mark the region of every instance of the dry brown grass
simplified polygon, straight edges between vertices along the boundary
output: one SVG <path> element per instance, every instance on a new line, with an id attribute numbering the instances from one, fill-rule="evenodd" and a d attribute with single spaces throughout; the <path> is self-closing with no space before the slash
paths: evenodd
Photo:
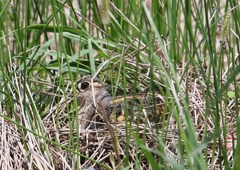
<path id="1" fill-rule="evenodd" d="M 154 97 L 157 106 L 161 106 L 156 113 L 146 100 L 151 96 L 147 91 L 147 93 L 136 96 L 134 101 L 129 96 L 128 101 L 129 108 L 133 103 L 133 111 L 128 112 L 129 117 L 123 117 L 123 115 L 113 116 L 110 120 L 111 127 L 106 126 L 101 114 L 97 113 L 87 129 L 82 129 L 79 131 L 73 127 L 72 123 L 74 116 L 70 117 L 68 108 L 73 99 L 70 92 L 66 97 L 60 97 L 60 103 L 53 99 L 48 112 L 40 121 L 43 129 L 41 137 L 33 134 L 32 132 L 38 133 L 39 130 L 33 128 L 40 126 L 35 124 L 30 124 L 28 117 L 24 116 L 23 106 L 16 101 L 15 105 L 16 117 L 11 120 L 16 120 L 17 124 L 6 120 L 1 115 L 1 148 L 1 169 L 27 169 L 31 168 L 42 169 L 74 169 L 76 162 L 80 161 L 80 168 L 86 168 L 93 167 L 97 169 L 115 168 L 118 164 L 116 161 L 116 154 L 113 143 L 113 139 L 109 132 L 109 128 L 115 132 L 120 159 L 123 161 L 127 151 L 129 154 L 129 165 L 130 169 L 135 169 L 136 162 L 141 169 L 151 169 L 144 154 L 141 151 L 135 137 L 137 133 L 144 144 L 153 154 L 156 160 L 160 159 L 159 147 L 163 148 L 166 159 L 180 160 L 177 146 L 179 142 L 185 142 L 179 140 L 178 126 L 177 121 L 182 122 L 182 128 L 186 126 L 183 122 L 181 117 L 178 121 L 173 112 L 169 112 L 170 109 L 166 109 L 163 115 L 163 106 L 165 102 L 162 94 L 156 93 Z M 206 105 L 204 94 L 206 88 L 201 79 L 195 77 L 194 71 L 189 71 L 188 75 L 183 75 L 183 67 L 179 67 L 178 72 L 179 79 L 182 78 L 181 87 L 184 93 L 188 93 L 189 97 L 189 107 L 193 124 L 199 141 L 207 141 L 199 148 L 195 149 L 202 149 L 209 163 L 208 168 L 220 169 L 219 155 L 218 150 L 219 141 L 208 141 L 209 139 L 203 137 L 206 133 L 210 136 L 214 134 L 215 128 L 214 116 L 210 109 L 207 115 L 205 111 Z M 228 123 L 226 134 L 228 140 L 226 144 L 229 160 L 233 160 L 232 143 L 235 138 L 236 128 L 236 120 L 233 119 L 232 112 L 237 103 L 232 99 L 227 99 L 228 106 L 221 106 L 228 109 L 220 115 L 225 116 Z M 69 146 L 74 146 L 80 150 L 76 151 L 66 149 Z M 85 157 L 79 158 L 76 152 L 82 153 Z M 21 88 L 22 81 L 19 79 L 16 83 Z M 4 107 L 1 114 L 7 116 Z M 162 127 L 165 122 L 169 122 L 167 126 Z M 172 166 L 167 164 L 163 166 L 170 168 Z M 99 163 L 107 165 L 103 168 Z M 152 114 L 149 115 L 149 106 Z M 171 107 L 171 102 L 166 106 Z M 127 138 L 131 138 L 127 144 Z M 29 115 L 34 115 L 34 113 L 29 113 Z M 222 139 L 221 143 L 224 143 L 224 139 Z M 160 139 L 166 137 L 166 140 Z M 131 64 L 135 63 L 131 60 Z M 221 116 L 221 120 L 225 118 Z M 167 117 L 163 118 L 164 114 Z M 213 160 L 211 158 L 215 155 Z"/>

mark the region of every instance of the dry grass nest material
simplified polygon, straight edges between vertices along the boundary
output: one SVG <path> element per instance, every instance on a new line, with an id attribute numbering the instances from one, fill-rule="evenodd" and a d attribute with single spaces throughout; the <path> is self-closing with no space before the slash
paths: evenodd
<path id="1" fill-rule="evenodd" d="M 33 167 L 39 169 L 74 169 L 76 162 L 80 162 L 80 168 L 106 169 L 106 167 L 102 168 L 98 163 L 102 163 L 111 168 L 117 166 L 116 155 L 113 145 L 114 141 L 101 115 L 97 112 L 87 129 L 77 130 L 71 123 L 74 117 L 70 117 L 67 113 L 68 105 L 71 101 L 62 100 L 60 107 L 53 101 L 49 112 L 42 120 L 42 125 L 31 124 L 27 117 L 22 116 L 21 105 L 16 104 L 20 126 L 10 122 L 1 117 L 0 123 L 1 143 L 0 148 L 1 160 L 0 164 L 2 169 L 28 169 Z M 151 169 L 148 164 L 143 152 L 139 149 L 139 145 L 134 137 L 137 133 L 143 143 L 153 154 L 157 161 L 161 157 L 158 152 L 158 148 L 162 147 L 167 158 L 173 159 L 178 161 L 180 160 L 177 147 L 179 141 L 178 126 L 174 114 L 170 112 L 166 109 L 163 115 L 160 108 L 157 115 L 159 118 L 149 116 L 149 103 L 143 99 L 139 99 L 134 105 L 135 111 L 128 114 L 133 116 L 127 117 L 122 115 L 114 116 L 109 120 L 113 131 L 116 136 L 119 155 L 122 161 L 125 157 L 127 151 L 129 155 L 129 167 L 134 170 L 137 162 L 141 169 Z M 189 101 L 189 106 L 193 124 L 195 128 L 197 137 L 199 141 L 203 141 L 203 135 L 206 130 L 208 134 L 214 133 L 215 128 L 214 115 L 209 114 L 207 118 L 205 113 L 206 103 L 203 96 L 204 85 L 198 80 L 188 81 L 188 88 L 185 87 L 187 79 L 183 79 L 181 85 L 181 89 L 188 89 Z M 228 149 L 230 161 L 233 155 L 231 143 L 234 140 L 236 120 L 232 118 L 232 111 L 237 104 L 234 100 L 228 99 L 227 113 L 226 120 L 228 123 L 227 135 L 229 136 L 227 143 L 222 142 Z M 218 147 L 220 141 L 207 141 L 206 148 L 202 151 L 206 154 L 209 164 L 213 165 L 215 169 L 219 169 L 222 162 L 218 162 L 220 156 L 215 147 Z M 163 106 L 163 96 L 156 94 L 155 99 L 156 105 Z M 185 127 L 183 117 L 179 117 L 183 127 Z M 165 144 L 158 142 L 161 138 L 165 138 Z M 213 149 L 214 150 L 215 160 L 212 160 Z M 169 122 L 168 126 L 162 126 L 165 122 Z M 179 74 L 180 78 L 182 72 L 179 68 Z M 6 115 L 3 108 L 2 115 Z M 127 138 L 131 138 L 127 144 Z M 75 154 L 81 152 L 81 156 Z M 40 128 L 36 130 L 34 126 Z M 67 149 L 70 145 L 72 149 Z M 166 164 L 165 167 L 171 166 Z"/>

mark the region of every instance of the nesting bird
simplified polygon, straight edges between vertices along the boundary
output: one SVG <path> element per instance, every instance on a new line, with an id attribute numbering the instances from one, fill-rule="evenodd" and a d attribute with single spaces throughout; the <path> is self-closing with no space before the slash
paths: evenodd
<path id="1" fill-rule="evenodd" d="M 104 86 L 100 81 L 98 78 L 93 78 L 92 76 L 88 76 L 79 80 L 77 84 L 77 87 L 79 94 L 77 98 L 77 101 L 80 108 L 80 110 L 78 114 L 78 118 L 79 126 L 82 129 L 86 129 L 90 122 L 91 122 L 92 118 L 96 112 L 100 109 L 101 109 L 100 114 L 106 114 L 101 116 L 110 116 L 111 112 L 110 114 L 108 107 L 110 106 L 110 102 L 112 99 L 112 97 L 108 92 Z"/>

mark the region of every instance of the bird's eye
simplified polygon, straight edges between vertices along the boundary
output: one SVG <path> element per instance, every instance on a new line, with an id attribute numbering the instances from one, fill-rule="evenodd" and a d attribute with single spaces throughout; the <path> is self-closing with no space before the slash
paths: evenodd
<path id="1" fill-rule="evenodd" d="M 90 84 L 89 82 L 83 82 L 82 84 L 81 82 L 80 89 L 80 90 L 84 90 L 88 88 Z"/>

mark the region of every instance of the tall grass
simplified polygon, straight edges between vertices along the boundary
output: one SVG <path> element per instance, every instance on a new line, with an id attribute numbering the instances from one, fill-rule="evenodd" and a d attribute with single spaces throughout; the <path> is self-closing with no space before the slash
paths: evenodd
<path id="1" fill-rule="evenodd" d="M 43 121 L 55 100 L 56 108 L 56 129 L 60 128 L 60 120 L 61 103 L 59 97 L 50 97 L 41 92 L 53 92 L 67 100 L 69 86 L 76 85 L 76 80 L 85 75 L 96 75 L 108 85 L 113 98 L 123 96 L 123 100 L 125 123 L 125 152 L 121 162 L 115 158 L 122 155 L 110 157 L 111 163 L 121 168 L 140 169 L 144 168 L 159 169 L 171 168 L 176 169 L 238 169 L 240 157 L 239 128 L 239 50 L 239 4 L 233 0 L 226 2 L 224 6 L 218 1 L 169 1 L 132 1 L 115 0 L 111 1 L 59 1 L 55 0 L 45 1 L 31 0 L 0 1 L 0 100 L 3 110 L 0 117 L 17 125 L 24 147 L 28 151 L 28 141 L 34 136 L 40 152 L 48 167 L 54 168 L 58 166 L 56 162 L 51 156 L 51 148 L 57 152 L 60 148 L 75 155 L 73 159 L 73 167 L 77 169 L 81 168 L 81 159 L 89 160 L 106 169 L 115 169 L 108 164 L 89 157 L 92 156 L 81 152 L 81 136 L 74 137 L 73 131 L 70 127 L 70 138 L 68 144 L 64 146 L 60 144 L 61 138 L 57 134 L 54 140 L 49 139 L 45 132 L 46 128 Z M 148 132 L 150 119 L 145 120 L 144 125 L 145 133 L 141 134 L 135 129 L 134 114 L 138 115 L 137 121 L 139 126 L 143 110 L 155 120 L 150 123 L 151 130 L 154 138 L 149 140 Z M 139 94 L 145 94 L 145 101 L 139 104 L 137 114 L 134 105 L 128 102 L 127 97 L 131 95 L 135 101 Z M 156 110 L 152 110 L 150 106 L 160 104 L 157 99 L 160 94 L 163 107 L 160 118 Z M 74 106 L 77 111 L 77 88 L 73 86 Z M 69 121 L 71 119 L 71 107 L 67 105 Z M 131 149 L 133 138 L 135 149 Z M 27 133 L 29 138 L 24 142 Z M 134 154 L 135 161 L 131 160 Z M 26 158 L 32 160 L 30 156 Z"/>

